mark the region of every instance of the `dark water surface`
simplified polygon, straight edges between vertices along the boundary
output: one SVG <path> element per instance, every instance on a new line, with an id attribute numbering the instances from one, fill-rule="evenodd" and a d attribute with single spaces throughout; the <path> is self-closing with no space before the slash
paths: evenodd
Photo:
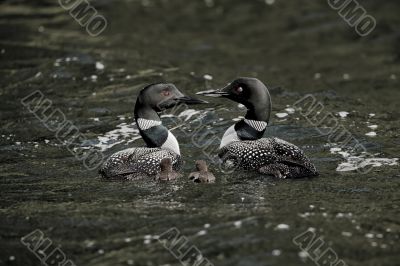
<path id="1" fill-rule="evenodd" d="M 107 29 L 97 37 L 92 37 L 55 1 L 1 1 L 0 8 L 0 194 L 0 265 L 40 265 L 40 261 L 19 239 L 38 228 L 77 265 L 180 265 L 179 261 L 154 238 L 174 226 L 215 265 L 315 265 L 292 240 L 308 228 L 325 241 L 320 253 L 330 247 L 348 265 L 399 265 L 400 257 L 399 169 L 398 165 L 400 116 L 399 108 L 400 50 L 400 3 L 396 1 L 358 1 L 377 21 L 377 28 L 367 37 L 360 38 L 325 1 L 276 0 L 272 6 L 263 1 L 105 1 L 91 1 L 92 5 L 108 20 Z M 97 179 L 97 170 L 90 171 L 31 113 L 21 103 L 21 99 L 38 89 L 52 102 L 53 108 L 59 108 L 87 139 L 81 147 L 98 149 L 106 156 L 124 148 L 144 145 L 131 118 L 137 93 L 145 84 L 161 81 L 172 82 L 189 95 L 206 88 L 222 86 L 238 76 L 258 77 L 271 88 L 273 115 L 268 134 L 293 142 L 307 153 L 320 170 L 320 178 L 298 180 L 281 180 L 249 173 L 223 174 L 215 164 L 211 166 L 218 179 L 214 185 L 194 185 L 186 179 L 195 159 L 206 158 L 203 147 L 209 138 L 199 138 L 209 131 L 219 137 L 244 111 L 236 103 L 211 99 L 209 105 L 197 106 L 183 113 L 164 114 L 163 122 L 174 128 L 178 121 L 185 121 L 172 131 L 178 138 L 185 161 L 184 178 L 172 183 L 161 184 L 150 181 L 131 183 L 105 182 Z M 366 166 L 377 165 L 366 174 L 351 170 L 352 159 L 364 156 L 344 149 L 340 150 L 315 128 L 293 105 L 309 92 L 324 105 L 323 112 L 332 114 L 375 158 L 363 159 Z M 196 121 L 207 125 L 198 136 L 194 134 Z"/>

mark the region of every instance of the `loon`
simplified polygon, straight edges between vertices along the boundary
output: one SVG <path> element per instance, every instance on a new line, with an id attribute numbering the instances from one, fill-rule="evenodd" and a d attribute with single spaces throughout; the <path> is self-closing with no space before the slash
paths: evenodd
<path id="1" fill-rule="evenodd" d="M 148 147 L 129 148 L 115 153 L 108 158 L 103 164 L 99 171 L 102 177 L 107 178 L 132 180 L 157 175 L 161 170 L 160 166 L 162 159 L 167 158 L 171 160 L 173 168 L 176 172 L 180 169 L 182 161 L 178 142 L 174 135 L 165 127 L 163 126 L 158 113 L 162 111 L 173 107 L 180 104 L 198 104 L 207 102 L 199 99 L 188 97 L 183 94 L 172 84 L 157 83 L 155 84 L 150 84 L 140 91 L 135 105 L 134 114 L 135 120 L 141 136 Z"/>
<path id="2" fill-rule="evenodd" d="M 215 177 L 212 173 L 208 171 L 208 167 L 205 161 L 203 160 L 197 160 L 195 163 L 196 168 L 197 172 L 194 172 L 190 173 L 189 178 L 194 181 L 192 182 L 199 183 L 214 183 L 216 178 Z"/>
<path id="3" fill-rule="evenodd" d="M 266 86 L 259 80 L 255 78 L 238 78 L 224 88 L 217 90 L 211 90 L 199 92 L 196 94 L 205 96 L 218 97 L 224 97 L 244 105 L 247 109 L 246 117 L 230 127 L 223 136 L 219 150 L 219 156 L 227 167 L 232 166 L 246 170 L 255 170 L 262 174 L 269 175 L 279 178 L 295 178 L 311 176 L 316 176 L 318 173 L 315 167 L 300 148 L 290 143 L 278 138 L 263 138 L 264 133 L 269 122 L 272 106 L 270 94 Z"/>

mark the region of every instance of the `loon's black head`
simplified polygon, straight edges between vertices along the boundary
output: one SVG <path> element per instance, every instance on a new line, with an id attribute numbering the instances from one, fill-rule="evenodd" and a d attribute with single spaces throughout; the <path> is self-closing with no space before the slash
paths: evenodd
<path id="1" fill-rule="evenodd" d="M 152 84 L 147 86 L 139 93 L 136 105 L 149 107 L 157 112 L 174 107 L 178 104 L 182 104 L 184 103 L 189 105 L 192 104 L 208 103 L 202 100 L 186 96 L 176 88 L 177 87 L 173 84 L 156 83 L 158 84 Z"/>
<path id="2" fill-rule="evenodd" d="M 258 120 L 263 121 L 268 121 L 271 110 L 271 100 L 269 92 L 266 86 L 259 80 L 255 78 L 249 78 L 243 77 L 235 80 L 222 89 L 216 90 L 211 90 L 199 92 L 196 94 L 205 96 L 216 97 L 224 97 L 234 101 L 242 104 L 247 107 L 249 111 L 245 118 Z"/>
<path id="3" fill-rule="evenodd" d="M 180 104 L 192 104 L 207 103 L 205 101 L 186 96 L 181 92 L 172 84 L 157 83 L 146 86 L 145 88 L 141 90 L 137 98 L 134 111 L 135 120 L 139 129 L 141 135 L 148 147 L 159 147 L 168 149 L 179 155 L 180 155 L 179 145 L 178 142 L 171 132 L 169 132 L 167 128 L 162 125 L 161 120 L 158 113 L 162 111 L 173 107 Z"/>

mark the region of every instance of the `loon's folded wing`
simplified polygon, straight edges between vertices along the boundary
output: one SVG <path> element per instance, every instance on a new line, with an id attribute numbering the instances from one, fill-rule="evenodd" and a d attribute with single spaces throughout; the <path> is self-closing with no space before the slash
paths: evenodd
<path id="1" fill-rule="evenodd" d="M 285 164 L 289 166 L 296 166 L 304 168 L 308 171 L 310 175 L 317 175 L 318 173 L 315 167 L 304 153 L 300 148 L 293 144 L 278 138 L 273 138 L 273 147 L 275 154 L 277 158 L 277 162 Z"/>
<path id="2" fill-rule="evenodd" d="M 218 156 L 225 162 L 232 161 L 234 165 L 244 169 L 257 169 L 263 165 L 272 163 L 276 162 L 277 158 L 273 151 L 273 145 L 267 141 L 262 142 L 264 143 L 259 143 L 259 140 L 250 140 L 248 141 L 242 141 L 234 142 L 220 149 Z"/>
<path id="3" fill-rule="evenodd" d="M 234 142 L 220 149 L 219 156 L 225 162 L 232 161 L 234 165 L 244 169 L 252 170 L 256 170 L 267 165 L 276 164 L 284 164 L 291 168 L 298 169 L 295 171 L 304 173 L 304 175 L 316 175 L 318 174 L 315 167 L 308 158 L 307 158 L 302 150 L 293 144 L 277 138 L 261 138 L 261 139 L 249 141 L 242 141 Z"/>
<path id="4" fill-rule="evenodd" d="M 179 159 L 176 155 L 169 151 L 158 148 L 138 147 L 140 148 L 131 148 L 120 151 L 110 156 L 101 168 L 100 173 L 103 177 L 125 176 L 130 174 L 151 175 L 155 174 L 159 171 L 160 163 L 162 159 L 168 157 L 172 159 L 174 165 Z"/>

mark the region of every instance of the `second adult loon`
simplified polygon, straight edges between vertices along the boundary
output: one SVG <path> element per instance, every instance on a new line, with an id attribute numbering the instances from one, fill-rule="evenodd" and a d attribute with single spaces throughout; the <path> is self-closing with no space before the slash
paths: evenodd
<path id="1" fill-rule="evenodd" d="M 268 89 L 262 82 L 255 78 L 238 78 L 227 86 L 219 90 L 210 90 L 196 93 L 200 95 L 215 97 L 224 97 L 242 104 L 247 108 L 247 112 L 244 118 L 229 128 L 222 137 L 219 154 L 225 164 L 230 165 L 247 170 L 256 170 L 263 174 L 271 175 L 281 178 L 293 178 L 318 175 L 316 168 L 306 156 L 303 151 L 294 145 L 278 138 L 263 138 L 264 133 L 269 122 L 271 111 L 271 98 Z"/>
<path id="2" fill-rule="evenodd" d="M 140 91 L 135 105 L 134 114 L 135 120 L 140 134 L 148 147 L 129 148 L 115 153 L 108 158 L 102 166 L 99 173 L 106 178 L 126 179 L 130 180 L 150 176 L 154 176 L 161 171 L 160 164 L 163 158 L 167 158 L 171 159 L 174 170 L 178 171 L 181 164 L 181 156 L 178 142 L 175 137 L 162 123 L 158 113 L 162 111 L 173 107 L 179 104 L 191 104 L 208 103 L 204 101 L 186 96 L 179 91 L 173 84 L 167 84 L 159 83 L 149 85 Z"/>

